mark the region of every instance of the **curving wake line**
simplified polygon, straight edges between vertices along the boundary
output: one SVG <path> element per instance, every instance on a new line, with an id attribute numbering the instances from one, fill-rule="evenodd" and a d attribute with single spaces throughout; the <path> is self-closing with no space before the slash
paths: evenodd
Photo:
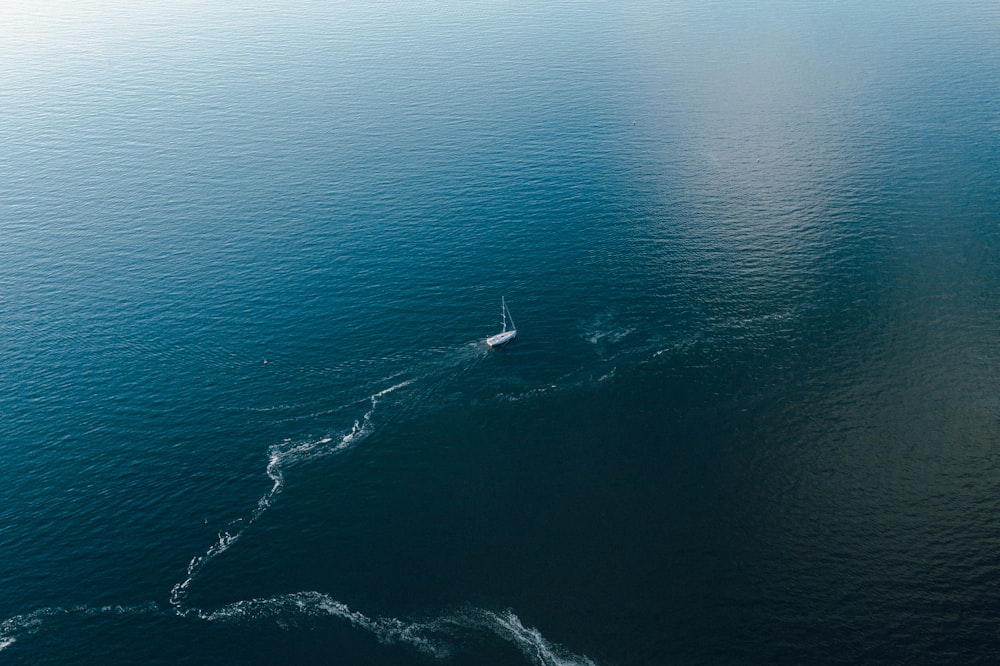
<path id="1" fill-rule="evenodd" d="M 413 621 L 382 617 L 371 618 L 320 592 L 307 591 L 267 598 L 246 600 L 229 604 L 211 612 L 191 607 L 183 617 L 195 617 L 208 622 L 239 624 L 270 621 L 285 629 L 295 618 L 306 619 L 335 618 L 374 635 L 380 643 L 406 645 L 435 658 L 445 659 L 461 649 L 461 645 L 481 634 L 490 634 L 515 646 L 535 666 L 597 666 L 590 658 L 572 653 L 562 647 L 547 640 L 535 627 L 525 627 L 518 616 L 509 610 L 500 613 L 473 607 L 425 621 Z M 159 615 L 166 619 L 177 619 L 179 615 L 151 602 L 144 605 L 58 608 L 43 608 L 27 614 L 15 616 L 0 623 L 0 653 L 21 638 L 38 632 L 44 622 L 61 617 L 74 618 L 89 618 L 105 615 Z"/>
<path id="2" fill-rule="evenodd" d="M 210 622 L 238 623 L 272 621 L 284 629 L 292 618 L 336 618 L 375 635 L 383 644 L 403 644 L 438 658 L 447 658 L 469 639 L 485 633 L 511 643 L 536 666 L 597 666 L 589 657 L 574 654 L 549 641 L 535 628 L 525 626 L 512 611 L 496 612 L 473 607 L 425 621 L 413 621 L 382 617 L 371 618 L 320 592 L 309 591 L 236 602 L 211 611 L 185 605 L 190 587 L 207 564 L 234 544 L 273 504 L 285 485 L 284 471 L 288 466 L 343 452 L 365 439 L 373 430 L 372 419 L 380 399 L 392 392 L 412 384 L 417 380 L 407 379 L 369 396 L 370 406 L 361 418 L 355 421 L 350 431 L 338 438 L 327 437 L 294 445 L 287 441 L 269 448 L 266 472 L 272 483 L 249 515 L 232 522 L 240 529 L 223 532 L 203 554 L 194 556 L 188 565 L 185 578 L 172 587 L 169 597 L 170 609 L 155 602 L 132 606 L 51 607 L 12 617 L 0 622 L 0 653 L 22 638 L 36 634 L 45 623 L 61 617 L 86 618 L 107 615 L 157 615 L 167 618 L 196 618 Z M 471 359 L 454 373 L 459 374 L 486 356 L 476 346 L 468 345 Z M 423 391 L 430 396 L 438 387 L 426 387 Z"/>
<path id="3" fill-rule="evenodd" d="M 139 605 L 129 606 L 112 605 L 97 607 L 80 606 L 65 608 L 52 607 L 42 608 L 29 613 L 13 616 L 0 623 L 0 652 L 12 645 L 20 638 L 37 633 L 46 620 L 62 616 L 80 618 L 93 617 L 101 615 L 151 615 L 163 613 L 159 605 L 153 602 Z"/>
<path id="4" fill-rule="evenodd" d="M 426 654 L 439 658 L 449 657 L 464 639 L 479 633 L 491 634 L 514 645 L 525 657 L 538 666 L 597 666 L 589 657 L 574 654 L 546 639 L 536 628 L 524 626 L 519 617 L 509 610 L 500 613 L 473 607 L 426 621 L 407 621 L 396 618 L 371 618 L 320 592 L 308 591 L 261 599 L 240 601 L 211 612 L 199 612 L 199 617 L 209 621 L 235 622 L 250 621 L 270 621 L 286 623 L 290 616 L 313 617 L 334 617 L 373 634 L 384 644 L 406 644 Z"/>
<path id="5" fill-rule="evenodd" d="M 370 396 L 371 406 L 361 419 L 355 422 L 350 432 L 342 436 L 334 446 L 327 446 L 335 440 L 332 436 L 291 446 L 287 443 L 270 447 L 266 473 L 273 483 L 271 488 L 259 499 L 257 505 L 246 519 L 241 519 L 231 524 L 241 523 L 240 530 L 220 533 L 217 541 L 209 547 L 204 554 L 194 556 L 187 567 L 186 578 L 172 586 L 169 598 L 170 604 L 181 613 L 185 612 L 182 607 L 190 586 L 202 569 L 213 559 L 230 548 L 263 514 L 273 503 L 284 487 L 284 469 L 286 465 L 340 453 L 361 441 L 372 432 L 371 420 L 380 398 L 411 383 L 415 380 L 405 380 Z"/>
<path id="6" fill-rule="evenodd" d="M 271 488 L 262 496 L 248 517 L 233 521 L 230 525 L 240 525 L 238 530 L 219 533 L 217 541 L 202 554 L 194 556 L 187 566 L 185 579 L 176 583 L 172 588 L 169 597 L 170 604 L 181 614 L 186 612 L 183 607 L 189 592 L 190 586 L 207 564 L 220 554 L 228 550 L 271 506 L 284 487 L 284 470 L 286 466 L 340 453 L 360 442 L 372 432 L 372 418 L 380 399 L 396 390 L 413 384 L 416 380 L 406 379 L 369 396 L 370 406 L 361 419 L 355 421 L 351 430 L 336 441 L 331 437 L 292 445 L 287 441 L 269 448 L 266 472 L 272 483 Z M 481 352 L 475 356 L 480 359 L 484 357 Z"/>

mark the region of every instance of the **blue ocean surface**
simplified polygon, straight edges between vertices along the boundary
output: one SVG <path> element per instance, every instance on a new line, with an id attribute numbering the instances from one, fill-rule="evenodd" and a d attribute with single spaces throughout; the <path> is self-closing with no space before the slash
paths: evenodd
<path id="1" fill-rule="evenodd" d="M 567 664 L 994 663 L 1000 648 L 1000 6 L 993 0 L 620 2 L 278 2 L 36 2 L 0 4 L 0 456 L 0 664 Z M 502 296 L 519 328 L 516 341 L 495 350 L 484 341 L 499 330 Z"/>

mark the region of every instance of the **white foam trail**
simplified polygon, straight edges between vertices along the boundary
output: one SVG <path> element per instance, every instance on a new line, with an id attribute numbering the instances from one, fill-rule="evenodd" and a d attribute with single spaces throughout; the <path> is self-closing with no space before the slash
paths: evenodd
<path id="1" fill-rule="evenodd" d="M 267 598 L 239 601 L 212 611 L 191 608 L 184 615 L 193 615 L 206 621 L 232 623 L 269 621 L 284 629 L 290 628 L 297 619 L 331 617 L 348 623 L 353 627 L 372 633 L 381 643 L 407 645 L 425 654 L 438 658 L 446 658 L 459 650 L 471 634 L 483 632 L 491 634 L 513 645 L 536 666 L 597 666 L 590 658 L 572 653 L 562 647 L 547 640 L 538 629 L 524 626 L 520 619 L 510 610 L 499 613 L 479 608 L 469 608 L 425 621 L 409 621 L 396 618 L 370 617 L 323 593 L 312 590 Z M 80 606 L 67 608 L 48 607 L 0 621 L 0 653 L 21 638 L 36 634 L 47 620 L 58 617 L 88 618 L 103 615 L 150 615 L 177 616 L 152 602 L 131 606 L 112 605 L 97 607 Z"/>
<path id="2" fill-rule="evenodd" d="M 451 655 L 465 634 L 481 632 L 489 633 L 514 645 L 525 657 L 538 666 L 597 666 L 590 658 L 572 653 L 546 639 L 537 628 L 524 626 L 520 619 L 510 610 L 499 613 L 479 608 L 470 608 L 426 621 L 408 621 L 396 618 L 371 618 L 320 592 L 307 591 L 268 598 L 240 601 L 211 612 L 198 612 L 199 617 L 208 621 L 234 622 L 251 621 L 271 621 L 285 628 L 292 617 L 334 617 L 373 634 L 383 644 L 406 644 L 426 654 L 441 658 Z"/>
<path id="3" fill-rule="evenodd" d="M 595 346 L 605 340 L 613 343 L 618 343 L 626 337 L 633 333 L 635 329 L 631 328 L 618 329 L 601 331 L 594 331 L 589 334 L 584 334 L 583 338 Z"/>
<path id="4" fill-rule="evenodd" d="M 169 612 L 153 602 L 134 606 L 68 607 L 47 607 L 0 621 L 0 653 L 25 636 L 36 634 L 48 619 L 60 616 L 89 617 L 105 614 L 167 614 L 172 617 L 193 615 L 209 621 L 238 621 L 242 619 L 270 619 L 284 628 L 292 616 L 332 616 L 348 622 L 353 626 L 373 633 L 381 642 L 406 644 L 435 657 L 447 657 L 454 649 L 455 640 L 461 632 L 487 631 L 515 645 L 530 659 L 541 666 L 595 666 L 590 658 L 574 655 L 547 641 L 537 629 L 525 627 L 511 611 L 500 614 L 481 609 L 473 609 L 423 622 L 411 622 L 393 618 L 371 618 L 326 595 L 316 592 L 304 592 L 265 599 L 242 601 L 208 612 L 195 608 L 183 608 L 190 586 L 207 563 L 227 550 L 252 526 L 273 503 L 284 487 L 284 470 L 287 466 L 343 452 L 366 438 L 372 431 L 372 418 L 381 397 L 417 381 L 409 378 L 369 396 L 370 407 L 341 438 L 328 437 L 292 445 L 288 442 L 269 448 L 266 472 L 273 483 L 247 517 L 234 520 L 230 525 L 240 525 L 240 530 L 221 532 L 217 540 L 201 555 L 193 557 L 186 570 L 186 578 L 172 587 L 169 599 L 174 611 Z M 479 340 L 463 345 L 460 365 L 441 384 L 464 372 L 487 356 L 487 352 Z"/>
<path id="5" fill-rule="evenodd" d="M 499 614 L 478 609 L 485 626 L 502 638 L 515 644 L 525 656 L 540 666 L 596 666 L 595 662 L 585 656 L 573 654 L 563 648 L 548 641 L 536 628 L 524 626 L 516 615 L 509 610 Z"/>
<path id="6" fill-rule="evenodd" d="M 411 383 L 415 380 L 405 380 L 370 396 L 370 406 L 361 419 L 355 421 L 350 431 L 342 436 L 334 446 L 327 446 L 335 440 L 331 436 L 290 446 L 286 443 L 270 447 L 266 472 L 273 485 L 258 501 L 256 506 L 247 518 L 234 521 L 229 525 L 241 524 L 240 530 L 221 532 L 217 541 L 208 548 L 204 554 L 194 556 L 187 566 L 185 579 L 172 586 L 169 598 L 170 604 L 180 612 L 191 584 L 206 565 L 216 557 L 230 548 L 261 516 L 273 503 L 284 487 L 284 467 L 288 465 L 342 452 L 366 438 L 372 431 L 371 421 L 380 398 Z"/>
<path id="7" fill-rule="evenodd" d="M 373 634 L 383 643 L 406 643 L 423 652 L 438 657 L 446 657 L 450 652 L 445 644 L 427 635 L 430 625 L 404 622 L 393 618 L 371 618 L 359 612 L 351 610 L 347 605 L 319 592 L 306 591 L 268 598 L 239 601 L 210 612 L 198 612 L 199 617 L 208 621 L 237 622 L 246 620 L 255 621 L 270 620 L 285 628 L 293 617 L 334 617 Z"/>
<path id="8" fill-rule="evenodd" d="M 21 638 L 37 633 L 47 619 L 61 616 L 84 617 L 92 617 L 100 615 L 145 615 L 163 612 L 157 604 L 150 602 L 146 604 L 132 606 L 112 605 L 97 607 L 80 606 L 67 608 L 53 607 L 42 608 L 25 614 L 17 615 L 0 622 L 0 653 Z"/>
<path id="9" fill-rule="evenodd" d="M 633 333 L 636 329 L 616 325 L 616 316 L 610 312 L 594 316 L 588 323 L 580 322 L 581 336 L 592 345 L 599 345 L 605 342 L 616 344 Z"/>

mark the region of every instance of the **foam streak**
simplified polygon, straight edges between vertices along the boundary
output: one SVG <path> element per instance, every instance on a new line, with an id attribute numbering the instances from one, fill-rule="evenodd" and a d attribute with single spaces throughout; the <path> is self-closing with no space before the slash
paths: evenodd
<path id="1" fill-rule="evenodd" d="M 130 606 L 112 605 L 97 607 L 80 606 L 68 608 L 51 607 L 43 608 L 25 614 L 17 615 L 0 622 L 0 653 L 19 639 L 37 633 L 48 619 L 61 616 L 79 617 L 83 618 L 101 615 L 134 615 L 153 614 L 162 612 L 157 604 L 151 602 L 143 605 Z"/>
<path id="2" fill-rule="evenodd" d="M 240 601 L 211 612 L 201 612 L 198 616 L 205 620 L 235 623 L 250 621 L 272 621 L 284 627 L 291 617 L 297 616 L 305 618 L 334 617 L 373 634 L 384 644 L 406 644 L 428 655 L 443 658 L 451 655 L 467 634 L 488 633 L 512 644 L 536 666 L 597 666 L 589 657 L 574 654 L 546 639 L 537 628 L 524 626 L 518 616 L 509 610 L 499 613 L 479 608 L 468 608 L 458 612 L 426 621 L 408 621 L 396 618 L 371 618 L 320 592 L 307 591 L 268 598 Z"/>
<path id="3" fill-rule="evenodd" d="M 284 487 L 284 468 L 289 465 L 343 452 L 366 438 L 372 431 L 371 421 L 379 400 L 389 393 L 412 384 L 413 380 L 405 380 L 369 396 L 370 406 L 361 419 L 355 421 L 350 431 L 342 436 L 334 446 L 329 446 L 335 438 L 327 437 L 294 445 L 284 444 L 270 447 L 266 472 L 273 485 L 259 500 L 248 517 L 233 521 L 230 525 L 240 525 L 239 529 L 233 532 L 226 531 L 219 534 L 217 541 L 208 548 L 204 554 L 194 556 L 188 564 L 185 579 L 172 586 L 169 598 L 170 604 L 180 612 L 187 597 L 190 586 L 201 571 L 210 561 L 230 548 L 271 506 Z"/>

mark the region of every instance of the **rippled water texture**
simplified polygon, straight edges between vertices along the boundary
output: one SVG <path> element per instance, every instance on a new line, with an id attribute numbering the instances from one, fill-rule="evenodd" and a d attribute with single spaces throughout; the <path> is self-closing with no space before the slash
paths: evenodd
<path id="1" fill-rule="evenodd" d="M 1000 470 L 1000 8 L 994 1 L 614 3 L 170 3 L 162 7 L 126 2 L 31 2 L 0 6 L 0 453 L 0 661 L 12 663 L 364 663 L 368 664 L 991 663 L 998 651 Z M 490 351 L 502 295 L 519 327 L 516 342 Z"/>

